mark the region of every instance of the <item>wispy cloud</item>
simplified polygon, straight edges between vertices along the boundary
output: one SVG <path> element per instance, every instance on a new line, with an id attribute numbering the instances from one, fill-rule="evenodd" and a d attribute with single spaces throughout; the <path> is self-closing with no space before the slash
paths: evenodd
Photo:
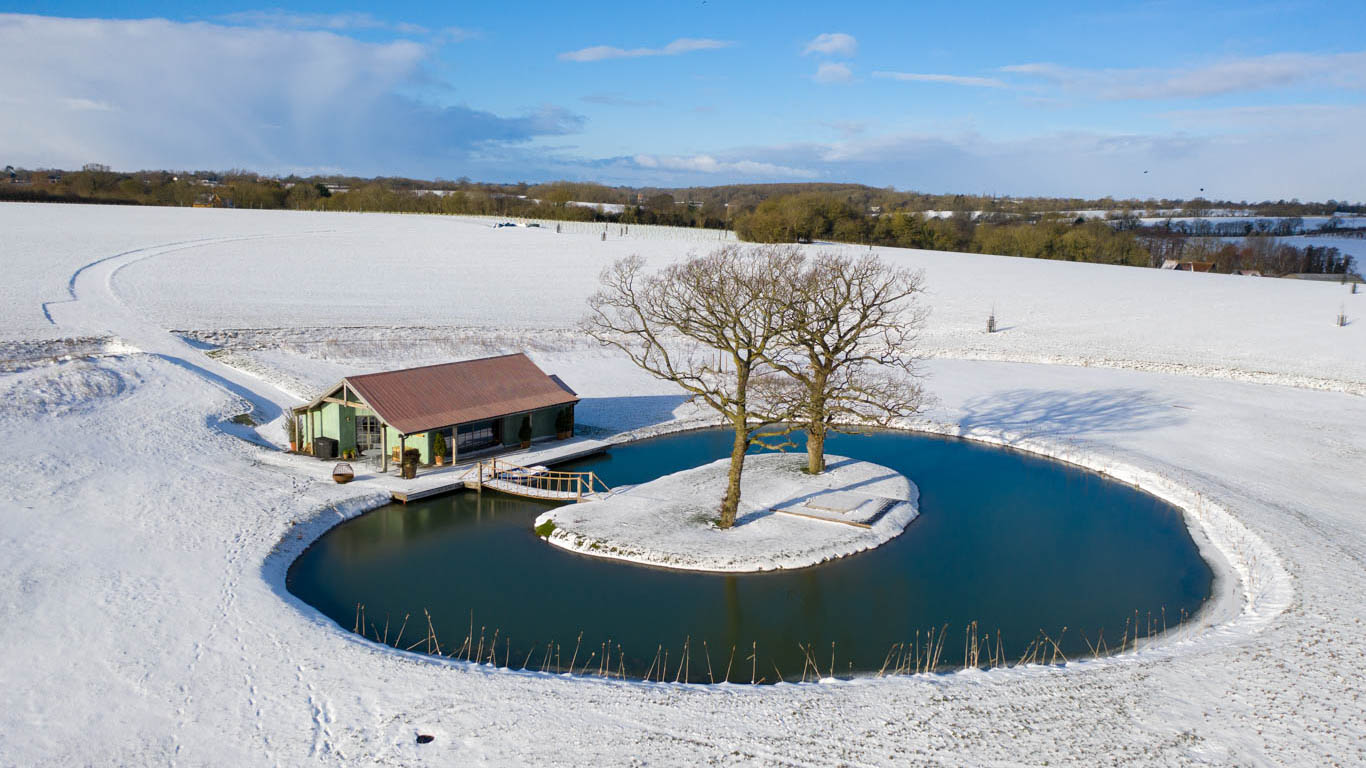
<path id="1" fill-rule="evenodd" d="M 1358 122 L 1332 119 L 1325 113 L 1310 141 L 1296 140 L 1303 132 L 1293 127 L 1199 134 L 1183 132 L 1111 133 L 1081 130 L 1040 133 L 1017 138 L 999 138 L 972 131 L 848 135 L 836 141 L 798 143 L 734 150 L 755 164 L 803 170 L 812 178 L 853 179 L 875 186 L 889 184 L 934 192 L 971 190 L 996 194 L 1019 194 L 1151 197 L 1196 195 L 1202 186 L 1208 195 L 1245 199 L 1360 199 L 1360 180 L 1366 173 L 1366 156 L 1359 151 Z"/>
<path id="2" fill-rule="evenodd" d="M 734 42 L 705 38 L 679 38 L 660 48 L 639 47 L 630 49 L 608 46 L 594 46 L 558 54 L 559 60 L 578 62 L 590 62 L 610 59 L 661 56 L 672 56 L 696 51 L 718 49 L 732 46 Z"/>
<path id="3" fill-rule="evenodd" d="M 1361 89 L 1366 87 L 1366 51 L 1334 54 L 1279 53 L 1260 56 L 1227 59 L 1206 65 L 1181 68 L 1130 68 L 1092 69 L 1067 67 L 1049 63 L 1029 63 L 1001 67 L 1002 71 L 1035 79 L 1072 91 L 1087 93 L 1107 100 L 1142 100 L 1198 98 L 1231 93 L 1260 91 L 1300 86 Z"/>
<path id="4" fill-rule="evenodd" d="M 1008 87 L 1007 83 L 997 78 L 943 74 L 898 72 L 892 71 L 875 71 L 871 75 L 876 78 L 896 80 L 906 82 L 915 82 L 934 83 L 973 87 L 996 88 L 1004 88 Z"/>
<path id="5" fill-rule="evenodd" d="M 459 42 L 475 36 L 473 30 L 452 26 L 443 27 L 434 30 L 422 25 L 403 21 L 390 21 L 379 18 L 367 12 L 304 13 L 275 9 L 231 12 L 214 17 L 216 21 L 229 25 L 279 29 L 320 30 L 336 32 L 350 32 L 372 30 L 385 31 L 403 35 L 430 38 L 439 43 L 450 43 Z"/>
<path id="6" fill-rule="evenodd" d="M 853 74 L 850 67 L 842 63 L 827 62 L 820 65 L 813 77 L 816 82 L 825 84 L 844 83 L 852 80 Z"/>
<path id="7" fill-rule="evenodd" d="M 586 103 L 609 106 L 637 108 L 659 106 L 662 102 L 652 99 L 637 99 L 618 94 L 600 93 L 583 95 L 580 100 Z"/>
<path id="8" fill-rule="evenodd" d="M 726 160 L 705 154 L 687 156 L 638 154 L 631 158 L 633 163 L 640 168 L 655 170 L 680 171 L 707 174 L 726 174 L 765 178 L 813 178 L 817 176 L 815 172 L 800 168 L 746 159 Z"/>
<path id="9" fill-rule="evenodd" d="M 858 46 L 856 38 L 846 33 L 823 33 L 811 40 L 803 50 L 803 55 L 816 54 L 835 56 L 853 57 L 857 54 Z"/>

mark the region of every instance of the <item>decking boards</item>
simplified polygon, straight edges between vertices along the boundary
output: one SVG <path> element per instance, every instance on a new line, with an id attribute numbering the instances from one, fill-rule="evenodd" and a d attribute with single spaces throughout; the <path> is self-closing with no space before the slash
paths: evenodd
<path id="1" fill-rule="evenodd" d="M 443 468 L 429 468 L 419 471 L 418 477 L 411 480 L 404 480 L 393 474 L 367 477 L 364 481 L 370 483 L 378 483 L 388 490 L 395 501 L 406 503 L 472 487 L 470 473 L 477 465 L 477 461 Z M 511 463 L 552 466 L 606 451 L 611 444 L 604 441 L 588 439 L 573 439 L 542 448 L 535 448 L 502 456 Z M 485 482 L 485 487 L 494 487 L 489 482 Z M 572 496 L 566 500 L 575 500 Z"/>

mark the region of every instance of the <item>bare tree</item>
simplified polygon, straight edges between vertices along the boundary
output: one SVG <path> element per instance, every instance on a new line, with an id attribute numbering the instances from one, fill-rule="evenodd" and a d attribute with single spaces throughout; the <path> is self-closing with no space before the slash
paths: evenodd
<path id="1" fill-rule="evenodd" d="M 785 398 L 787 407 L 798 414 L 793 423 L 807 433 L 808 473 L 817 474 L 825 470 L 824 446 L 827 433 L 843 425 L 887 426 L 896 419 L 917 413 L 924 403 L 924 392 L 917 380 L 917 337 L 929 311 L 916 300 L 923 291 L 923 273 L 885 264 L 873 254 L 855 258 L 824 252 L 790 280 L 790 289 L 783 291 L 787 309 L 783 342 L 777 354 L 769 353 L 769 363 L 790 377 L 793 385 Z"/>
<path id="2" fill-rule="evenodd" d="M 763 429 L 788 417 L 787 413 L 775 413 L 764 396 L 765 382 L 776 374 L 766 360 L 775 355 L 785 330 L 783 323 L 792 318 L 777 287 L 789 276 L 801 272 L 803 258 L 795 249 L 778 247 L 743 248 L 728 245 L 708 255 L 691 257 L 656 274 L 644 274 L 644 261 L 636 255 L 618 261 L 601 274 L 601 288 L 589 299 L 590 310 L 581 327 L 598 341 L 624 351 L 637 366 L 657 377 L 677 384 L 699 401 L 717 411 L 734 429 L 727 488 L 720 507 L 719 528 L 733 527 L 740 499 L 740 482 L 746 451 L 754 444 L 766 444 Z"/>

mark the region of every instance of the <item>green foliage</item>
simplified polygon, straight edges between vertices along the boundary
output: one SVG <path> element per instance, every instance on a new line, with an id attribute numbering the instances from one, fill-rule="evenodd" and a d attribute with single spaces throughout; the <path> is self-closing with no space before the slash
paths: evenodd
<path id="1" fill-rule="evenodd" d="M 551 520 L 547 520 L 546 522 L 534 527 L 534 531 L 537 536 L 544 538 L 548 538 L 552 532 L 556 529 L 555 523 Z"/>
<path id="2" fill-rule="evenodd" d="M 447 447 L 446 442 L 442 433 L 439 432 L 435 434 L 433 441 L 433 452 L 434 456 L 440 456 L 444 457 L 447 451 Z"/>
<path id="3" fill-rule="evenodd" d="M 555 423 L 556 431 L 560 433 L 569 432 L 573 430 L 573 417 L 571 408 L 563 408 L 557 413 Z"/>
<path id="4" fill-rule="evenodd" d="M 533 432 L 532 428 L 532 424 L 530 416 L 524 416 L 518 431 L 518 435 L 521 442 L 527 442 L 531 440 Z"/>

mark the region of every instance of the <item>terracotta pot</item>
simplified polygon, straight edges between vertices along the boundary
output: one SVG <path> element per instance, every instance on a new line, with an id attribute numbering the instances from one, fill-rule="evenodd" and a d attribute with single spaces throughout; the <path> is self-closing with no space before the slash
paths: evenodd
<path id="1" fill-rule="evenodd" d="M 435 456 L 435 465 L 439 467 L 444 465 L 444 456 Z"/>
<path id="2" fill-rule="evenodd" d="M 290 452 L 297 452 L 297 442 L 289 442 L 289 448 Z"/>
<path id="3" fill-rule="evenodd" d="M 523 449 L 528 449 L 531 445 L 531 441 L 527 440 L 520 443 L 520 447 Z"/>

